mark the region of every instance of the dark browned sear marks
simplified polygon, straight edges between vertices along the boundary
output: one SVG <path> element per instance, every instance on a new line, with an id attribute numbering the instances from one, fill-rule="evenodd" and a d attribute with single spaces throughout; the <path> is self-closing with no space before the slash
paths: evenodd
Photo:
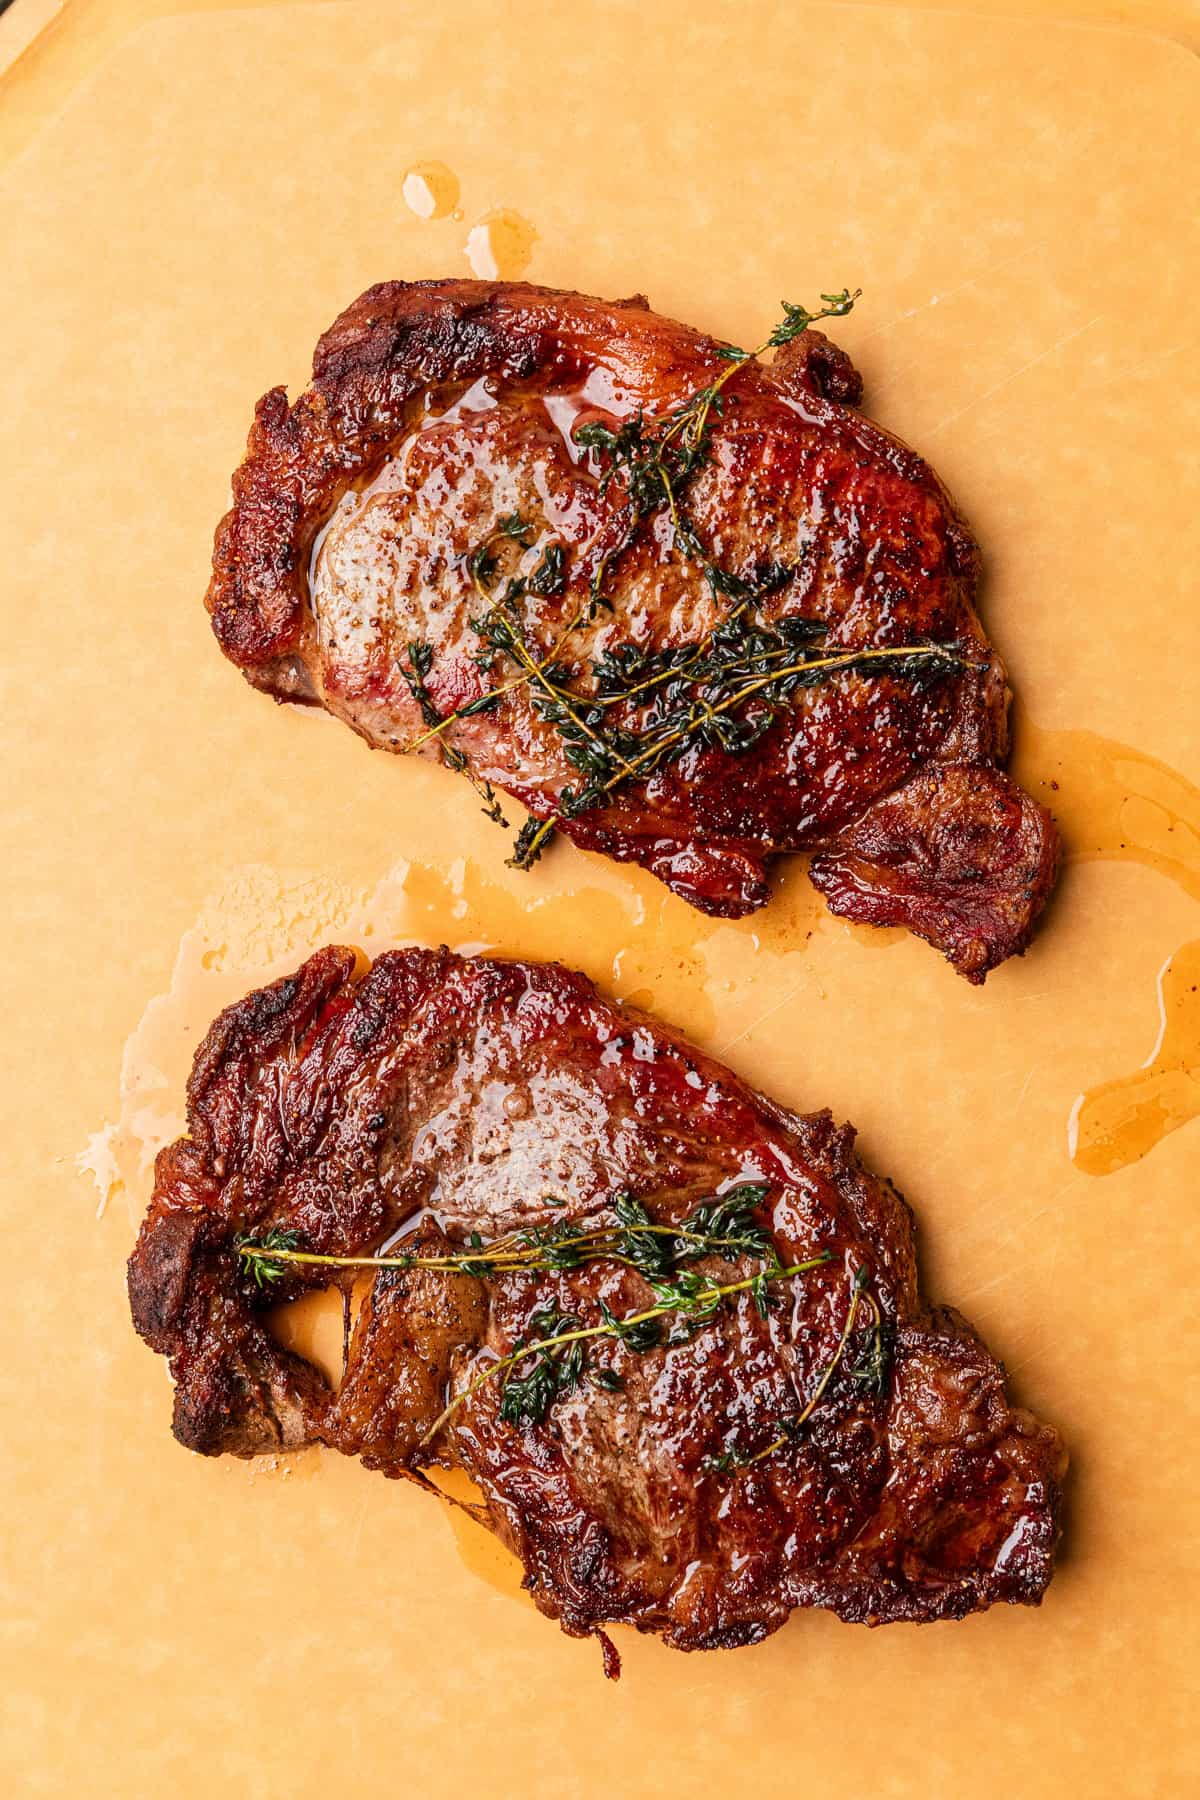
<path id="1" fill-rule="evenodd" d="M 519 284 L 449 281 L 375 286 L 342 315 L 317 346 L 312 387 L 292 406 L 279 388 L 260 401 L 230 511 L 217 530 L 208 606 L 220 645 L 254 684 L 280 699 L 322 704 L 375 746 L 403 752 L 426 730 L 520 672 L 487 658 L 473 624 L 517 582 L 519 626 L 534 662 L 554 656 L 572 694 L 595 697 L 597 662 L 631 647 L 649 658 L 703 642 L 738 602 L 707 579 L 702 557 L 756 593 L 748 618 L 775 632 L 808 623 L 826 655 L 942 644 L 958 659 L 937 679 L 911 680 L 885 662 L 839 671 L 793 697 L 749 748 L 696 738 L 681 756 L 622 780 L 573 817 L 562 808 L 581 780 L 565 739 L 539 706 L 536 682 L 515 686 L 492 709 L 459 718 L 420 749 L 509 794 L 585 848 L 640 864 L 705 913 L 736 918 L 767 903 L 769 862 L 781 851 L 814 851 L 814 878 L 834 912 L 869 923 L 902 924 L 934 944 L 973 982 L 1026 945 L 1057 873 L 1058 838 L 1049 815 L 1002 772 L 1008 749 L 1006 674 L 974 611 L 979 561 L 972 535 L 926 462 L 856 411 L 862 383 L 846 356 L 818 331 L 806 330 L 767 363 L 749 359 L 725 382 L 701 458 L 678 501 L 702 558 L 689 551 L 663 507 L 638 514 L 621 479 L 604 484 L 605 458 L 577 441 L 583 427 L 659 421 L 730 370 L 718 341 L 650 311 L 641 298 L 615 303 Z M 644 732 L 649 694 L 604 722 Z M 569 630 L 598 582 L 610 609 Z M 424 704 L 413 688 L 412 646 L 429 656 Z M 475 578 L 479 553 L 491 544 L 484 599 Z M 503 522 L 517 518 L 523 533 L 505 539 Z"/>
<path id="2" fill-rule="evenodd" d="M 385 954 L 361 977 L 351 951 L 327 948 L 285 980 L 222 1013 L 198 1053 L 187 1092 L 189 1135 L 159 1154 L 153 1198 L 128 1269 L 134 1324 L 172 1367 L 176 1436 L 200 1453 L 250 1455 L 312 1442 L 332 1446 L 393 1477 L 456 1466 L 479 1486 L 488 1524 L 522 1561 L 535 1603 L 574 1635 L 625 1622 L 686 1650 L 755 1643 L 804 1605 L 869 1623 L 957 1618 L 999 1600 L 1037 1604 L 1051 1575 L 1066 1457 L 1059 1435 L 1007 1400 L 1002 1369 L 958 1313 L 928 1307 L 917 1289 L 912 1216 L 898 1193 L 856 1159 L 853 1128 L 779 1107 L 651 1019 L 605 1000 L 586 978 L 557 967 L 413 949 Z M 607 1335 L 590 1340 L 580 1379 L 552 1398 L 539 1419 L 504 1417 L 505 1379 L 479 1380 L 554 1311 L 589 1327 L 653 1308 L 656 1294 L 639 1267 L 606 1255 L 562 1272 L 380 1269 L 357 1313 L 340 1386 L 278 1346 L 265 1325 L 269 1306 L 330 1282 L 330 1270 L 291 1264 L 260 1288 L 237 1245 L 285 1228 L 308 1253 L 371 1256 L 390 1244 L 424 1257 L 450 1257 L 518 1230 L 607 1227 L 619 1194 L 635 1195 L 653 1222 L 677 1229 L 704 1198 L 749 1185 L 762 1242 L 784 1267 L 817 1262 L 806 1275 L 770 1284 L 763 1308 L 745 1287 L 702 1318 L 671 1316 L 650 1346 Z M 712 1248 L 688 1269 L 713 1286 L 732 1286 L 764 1265 L 754 1254 Z M 855 1288 L 867 1298 L 846 1329 Z"/>

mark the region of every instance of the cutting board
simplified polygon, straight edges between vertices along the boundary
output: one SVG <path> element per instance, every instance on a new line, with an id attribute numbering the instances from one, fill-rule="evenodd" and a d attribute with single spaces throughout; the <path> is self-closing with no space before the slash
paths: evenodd
<path id="1" fill-rule="evenodd" d="M 5 1760 L 23 1793 L 121 1795 L 546 1792 L 575 1797 L 711 1792 L 1061 1797 L 1183 1794 L 1197 1777 L 1194 1497 L 1200 1473 L 1196 1313 L 1200 894 L 1196 423 L 1195 59 L 1176 42 L 1135 31 L 864 6 L 455 4 L 302 6 L 160 18 L 116 38 L 2 173 L 6 403 L 3 414 L 5 887 L 6 1425 Z M 219 1005 L 330 938 L 376 950 L 409 939 L 564 958 L 661 1015 L 792 1107 L 831 1106 L 915 1206 L 927 1292 L 964 1309 L 1008 1364 L 1016 1396 L 1062 1429 L 1074 1457 L 1062 1566 L 1041 1609 L 875 1633 L 804 1614 L 759 1649 L 686 1658 L 621 1631 L 622 1682 L 605 1683 L 595 1646 L 566 1639 L 517 1591 L 507 1559 L 431 1499 L 321 1453 L 256 1465 L 193 1458 L 172 1442 L 164 1371 L 130 1331 L 122 1278 L 156 1146 L 178 1129 L 188 1056 Z M 780 307 L 849 284 L 864 295 L 837 335 L 863 368 L 869 411 L 929 455 L 967 510 L 987 559 L 983 614 L 1019 689 L 1018 773 L 1061 817 L 1071 860 L 1034 949 L 974 991 L 915 940 L 831 921 L 793 862 L 769 911 L 734 925 L 702 919 L 645 877 L 560 846 L 529 876 L 511 872 L 471 793 L 441 769 L 374 754 L 330 721 L 272 707 L 220 659 L 202 609 L 210 541 L 258 394 L 280 381 L 299 391 L 319 331 L 373 280 L 468 273 L 471 259 L 606 296 L 645 291 L 656 307 L 739 342 L 759 341 Z M 316 1308 L 279 1328 L 327 1355 L 329 1322 Z"/>

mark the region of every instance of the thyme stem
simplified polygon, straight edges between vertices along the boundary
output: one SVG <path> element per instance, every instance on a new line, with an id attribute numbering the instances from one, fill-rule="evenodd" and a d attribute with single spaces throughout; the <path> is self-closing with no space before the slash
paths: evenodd
<path id="1" fill-rule="evenodd" d="M 838 1343 L 815 1388 L 800 1413 L 788 1419 L 786 1429 L 767 1445 L 752 1455 L 737 1458 L 726 1465 L 722 1459 L 717 1459 L 718 1466 L 744 1468 L 766 1459 L 790 1443 L 815 1410 L 843 1359 L 853 1329 L 859 1306 L 865 1302 L 870 1305 L 877 1326 L 880 1318 L 878 1307 L 873 1297 L 864 1293 L 868 1273 L 865 1267 L 859 1267 L 852 1282 L 850 1301 Z"/>
<path id="2" fill-rule="evenodd" d="M 601 785 L 602 792 L 610 793 L 626 780 L 660 761 L 677 744 L 685 742 L 696 725 L 730 713 L 762 690 L 794 675 L 852 669 L 864 662 L 889 659 L 895 661 L 934 657 L 948 662 L 954 654 L 941 644 L 874 648 L 850 651 L 835 656 L 803 661 L 772 670 L 745 684 L 739 690 L 714 704 L 699 700 L 694 703 L 694 717 L 686 724 L 675 728 L 649 745 L 645 750 L 626 763 L 622 772 L 607 779 Z M 560 810 L 541 823 L 540 836 L 551 832 L 563 821 Z M 679 671 L 670 670 L 651 680 L 671 680 Z M 623 701 L 625 695 L 611 697 Z M 701 646 L 698 658 L 707 646 Z"/>
<path id="3" fill-rule="evenodd" d="M 805 673 L 852 668 L 862 661 L 935 656 L 945 660 L 948 652 L 940 644 L 912 647 L 878 648 L 845 652 L 831 657 L 804 661 L 777 669 L 745 684 L 741 689 L 715 704 L 698 702 L 703 718 L 710 719 L 729 713 L 758 692 L 790 676 Z M 679 727 L 637 757 L 630 766 L 630 773 L 636 773 L 674 744 L 687 736 L 686 728 Z M 604 784 L 607 792 L 616 786 L 619 778 L 614 777 Z"/>
<path id="4" fill-rule="evenodd" d="M 589 602 L 584 602 L 575 612 L 544 657 L 536 660 L 534 668 L 490 690 L 485 697 L 489 702 L 497 701 L 508 694 L 527 685 L 536 672 L 543 672 L 555 663 L 563 646 L 584 621 L 590 609 Z M 438 737 L 450 726 L 458 722 L 464 716 L 465 708 L 460 708 L 448 714 L 400 749 L 399 754 L 407 754 L 415 751 L 431 740 Z M 477 589 L 491 605 L 492 596 L 479 588 L 475 577 Z M 608 563 L 605 557 L 602 568 Z"/>
<path id="5" fill-rule="evenodd" d="M 815 313 L 784 303 L 785 318 L 754 351 L 734 350 L 723 353 L 728 364 L 712 381 L 665 417 L 659 442 L 664 450 L 677 435 L 685 443 L 684 474 L 689 473 L 702 455 L 709 416 L 722 388 L 737 371 L 772 348 L 787 342 L 822 318 L 846 316 L 862 290 L 846 290 L 839 295 L 822 295 L 825 304 Z M 551 649 L 520 676 L 491 690 L 486 698 L 494 701 L 524 686 L 552 665 L 565 642 L 602 601 L 603 584 L 612 551 L 602 557 L 591 582 L 589 598 L 562 630 Z M 492 547 L 510 537 L 523 544 L 518 527 L 521 521 L 514 518 L 503 522 L 471 556 L 471 576 L 476 592 L 491 605 L 492 597 L 481 580 L 480 561 L 490 555 Z M 427 721 L 427 729 L 402 748 L 401 755 L 416 751 L 462 717 L 465 709 L 458 708 L 436 723 Z M 676 535 L 681 539 L 685 536 L 671 479 L 664 467 L 660 448 L 657 472 L 667 499 Z M 686 537 L 695 538 L 689 527 Z M 708 558 L 700 558 L 709 568 Z"/>
<path id="6" fill-rule="evenodd" d="M 456 1395 L 418 1441 L 421 1449 L 435 1437 L 455 1412 L 488 1382 L 530 1356 L 543 1353 L 550 1345 L 556 1353 L 563 1347 L 603 1337 L 619 1338 L 637 1327 L 676 1312 L 686 1312 L 713 1305 L 730 1296 L 760 1286 L 765 1278 L 762 1272 L 730 1284 L 709 1286 L 689 1301 L 662 1302 L 645 1310 L 594 1326 L 584 1327 L 546 1339 L 537 1339 L 500 1358 Z M 823 1266 L 831 1259 L 827 1252 L 807 1261 L 765 1272 L 766 1280 L 772 1282 L 792 1279 Z"/>
<path id="7" fill-rule="evenodd" d="M 599 494 L 616 481 L 625 496 L 623 540 L 599 556 L 584 598 L 543 655 L 528 644 L 517 603 L 525 593 L 560 593 L 564 584 L 564 546 L 552 542 L 534 573 L 510 578 L 502 599 L 496 593 L 500 546 L 507 540 L 526 554 L 534 549 L 533 528 L 516 512 L 503 519 L 469 558 L 470 579 L 488 611 L 471 625 L 492 654 L 474 659 L 490 671 L 496 656 L 508 657 L 520 671 L 440 718 L 425 684 L 433 653 L 427 642 L 408 646 L 413 673 L 401 670 L 421 708 L 425 728 L 402 748 L 411 753 L 436 740 L 446 761 L 473 781 L 490 817 L 503 822 L 493 789 L 475 776 L 464 753 L 448 743 L 444 733 L 459 720 L 490 710 L 519 689 L 533 687 L 537 717 L 556 728 L 566 760 L 585 779 L 559 786 L 545 818 L 530 817 L 517 836 L 509 866 L 527 870 L 562 823 L 603 804 L 622 784 L 684 754 L 693 740 L 719 746 L 728 756 L 744 753 L 773 725 L 777 709 L 794 704 L 797 687 L 840 671 L 868 670 L 877 662 L 894 661 L 898 673 L 915 673 L 919 659 L 939 658 L 946 674 L 967 666 L 951 648 L 927 643 L 811 657 L 798 646 L 825 631 L 819 621 L 783 617 L 775 626 L 742 619 L 794 571 L 779 566 L 751 581 L 722 567 L 705 548 L 683 505 L 684 487 L 709 458 L 712 415 L 723 413 L 727 383 L 767 351 L 791 343 L 819 320 L 846 316 L 860 295 L 847 289 L 823 296 L 816 311 L 783 302 L 783 318 L 754 350 L 714 346 L 708 354 L 725 364 L 707 383 L 661 415 L 627 417 L 612 426 L 595 419 L 575 427 L 572 441 L 600 456 Z M 573 671 L 558 660 L 569 639 L 602 608 L 613 609 L 604 592 L 611 562 L 635 541 L 641 519 L 654 512 L 667 514 L 676 551 L 700 569 L 714 599 L 729 601 L 717 623 L 695 645 L 649 653 L 630 643 L 610 648 L 591 666 L 593 693 L 572 687 Z M 666 688 L 666 716 L 603 728 L 605 711 Z M 767 706 L 747 721 L 729 716 L 762 694 Z"/>
<path id="8" fill-rule="evenodd" d="M 549 1259 L 546 1254 L 568 1248 L 587 1260 L 615 1260 L 638 1266 L 618 1250 L 623 1232 L 617 1227 L 603 1227 L 578 1235 L 551 1236 L 543 1244 L 522 1244 L 514 1233 L 487 1246 L 471 1247 L 444 1257 L 398 1253 L 387 1255 L 347 1255 L 310 1252 L 266 1240 L 258 1242 L 245 1238 L 237 1243 L 237 1254 L 249 1270 L 283 1264 L 337 1268 L 423 1268 L 458 1273 L 489 1272 L 561 1272 L 563 1263 Z M 757 1253 L 759 1246 L 747 1238 L 690 1231 L 684 1227 L 638 1222 L 635 1231 L 700 1245 L 704 1255 L 728 1248 L 739 1254 Z"/>

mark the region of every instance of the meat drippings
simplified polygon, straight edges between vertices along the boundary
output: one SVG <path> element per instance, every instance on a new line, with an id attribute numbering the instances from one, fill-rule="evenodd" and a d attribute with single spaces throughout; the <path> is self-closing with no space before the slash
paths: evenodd
<path id="1" fill-rule="evenodd" d="M 1043 729 L 1022 721 L 1016 735 L 1016 764 L 1033 791 L 1040 791 L 1062 825 L 1068 861 L 1134 862 L 1175 885 L 1191 898 L 1200 901 L 1200 788 L 1162 761 L 1131 746 L 1090 731 Z M 1077 1095 L 1067 1124 L 1071 1160 L 1084 1174 L 1110 1175 L 1145 1157 L 1164 1138 L 1200 1114 L 1200 942 L 1185 943 L 1161 968 L 1158 984 L 1160 1027 L 1158 1040 L 1147 1062 L 1132 1072 L 1103 1082 Z"/>
<path id="2" fill-rule="evenodd" d="M 1077 1167 L 1089 1175 L 1109 1175 L 1143 1158 L 1164 1138 L 1200 1115 L 1200 938 L 1185 945 L 1169 959 L 1158 977 L 1160 1029 L 1153 1051 L 1141 1068 L 1093 1087 L 1080 1095 L 1070 1116 L 1069 1137 L 1072 1159 Z"/>

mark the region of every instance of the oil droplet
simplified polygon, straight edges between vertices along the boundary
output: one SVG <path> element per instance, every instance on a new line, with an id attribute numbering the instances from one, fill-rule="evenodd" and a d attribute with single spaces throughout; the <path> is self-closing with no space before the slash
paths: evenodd
<path id="1" fill-rule="evenodd" d="M 1030 792 L 1039 793 L 1061 823 L 1069 860 L 1133 861 L 1151 869 L 1200 900 L 1200 788 L 1167 764 L 1128 745 L 1085 730 L 1044 730 L 1023 721 L 1016 734 L 1015 772 Z M 1159 976 L 1160 1038 L 1148 1063 L 1132 1074 L 1103 1084 L 1077 1097 L 1068 1124 L 1068 1150 L 1078 1169 L 1093 1175 L 1107 1175 L 1143 1158 L 1164 1137 L 1200 1113 L 1200 941 L 1185 945 L 1165 966 Z"/>
<path id="2" fill-rule="evenodd" d="M 460 1505 L 447 1504 L 443 1509 L 453 1532 L 458 1552 L 466 1568 L 474 1575 L 507 1597 L 530 1603 L 528 1593 L 522 1586 L 523 1572 L 520 1562 L 500 1541 L 489 1528 L 463 1510 L 463 1506 L 479 1503 L 483 1496 L 462 1470 L 431 1469 L 426 1472 L 437 1487 Z"/>
<path id="3" fill-rule="evenodd" d="M 468 232 L 465 254 L 472 271 L 479 279 L 516 279 L 525 273 L 530 262 L 537 233 L 532 225 L 520 215 L 510 210 L 500 209 L 485 214 Z"/>
<path id="4" fill-rule="evenodd" d="M 1069 1151 L 1077 1167 L 1091 1175 L 1107 1175 L 1142 1159 L 1161 1139 L 1200 1115 L 1200 940 L 1193 940 L 1168 960 L 1159 976 L 1160 1030 L 1158 1040 L 1146 1064 L 1128 1076 L 1108 1081 L 1078 1097 L 1069 1124 Z"/>
<path id="5" fill-rule="evenodd" d="M 569 960 L 618 998 L 633 998 L 715 1055 L 752 1041 L 781 1005 L 802 994 L 808 981 L 807 945 L 823 903 L 807 883 L 801 858 L 788 859 L 768 913 L 749 920 L 699 923 L 689 907 L 644 873 L 611 869 L 564 846 L 532 875 L 509 874 L 498 862 L 493 838 L 481 822 L 473 853 L 442 865 L 403 859 L 373 889 L 352 889 L 325 876 L 293 877 L 259 865 L 232 872 L 179 943 L 169 991 L 152 999 L 124 1049 L 116 1118 L 94 1133 L 76 1162 L 95 1184 L 101 1213 L 108 1199 L 121 1196 L 135 1229 L 149 1197 L 155 1153 L 186 1130 L 182 1098 L 197 1044 L 218 1012 L 250 990 L 293 972 L 301 960 L 326 943 L 369 944 L 373 955 L 399 945 L 447 943 L 462 954 L 499 954 L 554 961 L 570 946 Z M 413 770 L 413 778 L 440 782 L 440 771 Z M 725 1033 L 715 1041 L 718 1017 Z"/>
<path id="6" fill-rule="evenodd" d="M 1042 730 L 1022 720 L 1017 729 L 1014 773 L 1028 790 L 1040 796 L 1061 823 L 1069 857 L 1078 861 L 1107 860 L 1136 862 L 1157 871 L 1200 901 L 1200 789 L 1172 767 L 1127 745 L 1084 730 Z"/>
<path id="7" fill-rule="evenodd" d="M 403 199 L 410 211 L 423 220 L 431 220 L 454 216 L 459 201 L 460 187 L 458 177 L 443 163 L 433 161 L 414 164 L 403 175 L 401 190 Z"/>

